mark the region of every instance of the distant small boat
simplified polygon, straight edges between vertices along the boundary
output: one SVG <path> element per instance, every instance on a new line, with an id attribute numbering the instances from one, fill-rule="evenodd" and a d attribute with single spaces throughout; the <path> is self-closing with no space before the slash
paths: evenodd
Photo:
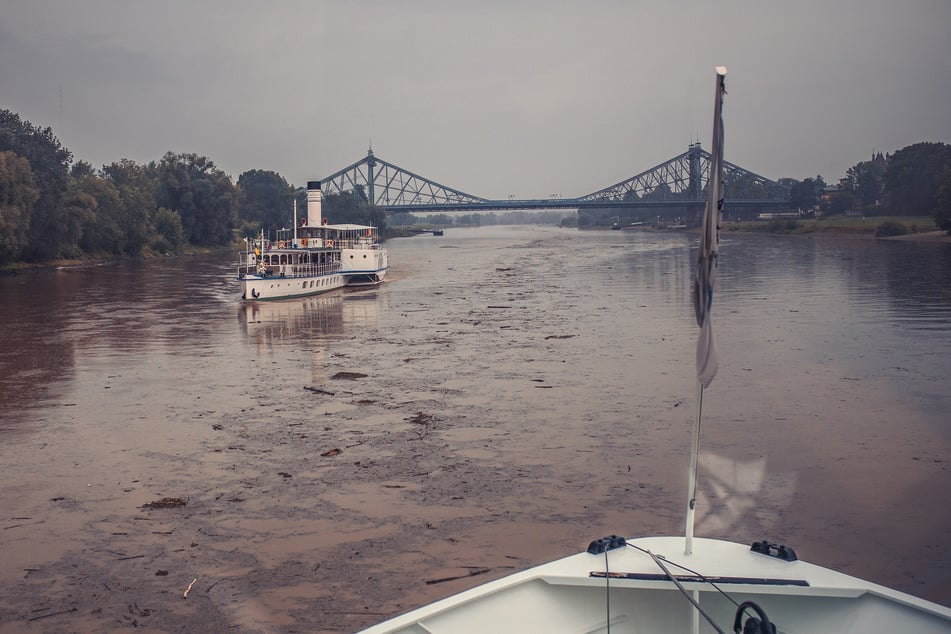
<path id="1" fill-rule="evenodd" d="M 442 230 L 433 230 L 432 233 L 433 236 L 442 236 L 444 235 L 444 231 Z"/>

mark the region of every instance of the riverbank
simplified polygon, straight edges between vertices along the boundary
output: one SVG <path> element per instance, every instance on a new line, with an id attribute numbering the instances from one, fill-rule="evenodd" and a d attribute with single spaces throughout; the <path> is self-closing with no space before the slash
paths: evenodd
<path id="1" fill-rule="evenodd" d="M 933 218 L 925 216 L 904 217 L 896 216 L 868 217 L 854 217 L 834 216 L 820 219 L 779 219 L 768 221 L 725 221 L 720 228 L 723 233 L 733 233 L 843 237 L 851 237 L 929 243 L 951 243 L 951 235 L 937 228 Z M 697 232 L 699 228 L 639 225 L 622 228 L 626 231 L 676 231 Z M 890 230 L 900 232 L 895 235 L 880 235 L 882 225 L 886 225 Z M 596 228 L 602 230 L 609 228 L 605 226 Z"/>
<path id="2" fill-rule="evenodd" d="M 791 235 L 807 234 L 860 235 L 889 239 L 899 237 L 908 240 L 945 241 L 937 238 L 947 234 L 938 229 L 932 216 L 879 216 L 859 217 L 831 216 L 822 218 L 758 220 L 754 221 L 723 222 L 722 230 L 728 232 L 763 233 Z"/>
<path id="3" fill-rule="evenodd" d="M 900 241 L 922 242 L 935 243 L 944 243 L 951 244 L 951 236 L 947 232 L 940 230 L 932 231 L 884 237 L 880 239 Z"/>
<path id="4" fill-rule="evenodd" d="M 61 258 L 45 262 L 34 263 L 30 262 L 12 262 L 0 265 L 0 275 L 15 275 L 26 272 L 39 271 L 50 269 L 75 268 L 98 266 L 124 261 L 167 257 L 198 256 L 210 255 L 217 253 L 234 252 L 238 251 L 238 245 L 223 247 L 207 247 L 191 246 L 184 248 L 182 253 L 160 253 L 147 250 L 137 257 L 129 256 L 114 257 L 104 256 L 90 256 L 78 258 Z"/>

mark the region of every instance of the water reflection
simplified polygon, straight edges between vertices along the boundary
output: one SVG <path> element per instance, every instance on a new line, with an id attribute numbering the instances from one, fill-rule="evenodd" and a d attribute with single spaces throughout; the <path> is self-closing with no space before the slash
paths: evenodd
<path id="1" fill-rule="evenodd" d="M 238 318 L 244 332 L 258 344 L 272 345 L 282 341 L 311 341 L 325 337 L 343 334 L 347 332 L 357 332 L 362 328 L 374 325 L 378 317 L 379 299 L 376 292 L 360 291 L 356 292 L 342 291 L 312 297 L 282 301 L 242 303 L 238 310 Z"/>
<path id="2" fill-rule="evenodd" d="M 825 304 L 836 295 L 848 301 L 840 302 L 848 311 L 848 318 L 878 324 L 882 319 L 916 330 L 947 331 L 951 313 L 951 244 L 920 244 L 898 241 L 881 241 L 864 238 L 793 237 L 787 238 L 727 234 L 724 243 L 717 283 L 724 297 L 720 304 L 757 298 L 783 301 L 791 297 L 807 306 Z"/>
<path id="3" fill-rule="evenodd" d="M 343 298 L 341 292 L 333 294 L 285 301 L 244 303 L 240 307 L 238 313 L 242 328 L 247 335 L 255 340 L 258 345 L 265 344 L 269 345 L 282 340 L 320 337 L 343 333 Z"/>

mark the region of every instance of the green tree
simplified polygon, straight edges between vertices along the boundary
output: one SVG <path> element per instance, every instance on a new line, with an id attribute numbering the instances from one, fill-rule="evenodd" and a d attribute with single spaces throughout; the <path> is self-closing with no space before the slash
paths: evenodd
<path id="1" fill-rule="evenodd" d="M 394 212 L 389 219 L 392 226 L 410 226 L 419 223 L 420 221 L 417 217 L 412 214 L 405 212 Z"/>
<path id="2" fill-rule="evenodd" d="M 97 200 L 91 195 L 80 189 L 72 187 L 67 187 L 67 191 L 62 198 L 57 216 L 60 227 L 60 239 L 56 257 L 81 258 L 83 254 L 80 244 L 84 229 L 96 222 Z"/>
<path id="3" fill-rule="evenodd" d="M 39 193 L 35 185 L 32 171 L 28 160 L 10 151 L 0 151 L 0 263 L 18 260 L 29 239 L 29 227 L 34 205 L 39 198 Z"/>
<path id="4" fill-rule="evenodd" d="M 833 193 L 828 199 L 828 202 L 824 209 L 827 213 L 834 214 L 841 214 L 845 212 L 859 207 L 859 201 L 855 194 L 847 190 Z"/>
<path id="5" fill-rule="evenodd" d="M 871 160 L 858 163 L 847 171 L 845 181 L 847 188 L 856 198 L 863 208 L 869 208 L 879 203 L 882 197 L 884 186 L 883 182 L 885 167 L 885 160 Z"/>
<path id="6" fill-rule="evenodd" d="M 82 171 L 73 170 L 70 174 L 83 174 L 78 177 L 71 175 L 69 181 L 69 190 L 70 194 L 81 193 L 87 195 L 94 200 L 90 214 L 83 218 L 78 246 L 88 255 L 107 255 L 118 256 L 126 253 L 126 239 L 122 206 L 117 188 L 110 180 Z"/>
<path id="7" fill-rule="evenodd" d="M 331 223 L 348 223 L 372 225 L 381 229 L 386 229 L 386 212 L 382 207 L 375 205 L 368 205 L 362 197 L 348 191 L 348 192 L 330 194 L 323 197 L 324 215 L 328 217 Z"/>
<path id="8" fill-rule="evenodd" d="M 663 201 L 676 199 L 671 189 L 667 183 L 660 183 L 649 193 L 644 194 L 643 200 L 650 201 Z"/>
<path id="9" fill-rule="evenodd" d="M 258 224 L 268 232 L 281 228 L 291 227 L 295 189 L 277 172 L 253 169 L 243 173 L 238 177 L 237 185 L 239 192 L 238 217 L 245 222 Z M 306 214 L 306 209 L 298 207 L 299 218 Z"/>
<path id="10" fill-rule="evenodd" d="M 141 165 L 129 159 L 123 159 L 103 167 L 103 177 L 111 181 L 117 190 L 121 211 L 119 223 L 124 233 L 124 253 L 135 256 L 140 254 L 149 241 L 154 229 L 152 219 L 157 209 L 155 197 L 159 173 L 158 168 L 153 161 L 146 165 Z"/>
<path id="11" fill-rule="evenodd" d="M 936 196 L 942 174 L 951 164 L 951 146 L 943 143 L 922 142 L 905 147 L 897 151 L 890 157 L 884 176 L 884 195 L 890 211 L 898 215 L 912 215 L 933 214 L 937 205 Z"/>
<path id="12" fill-rule="evenodd" d="M 7 110 L 0 110 L 0 151 L 11 151 L 27 160 L 32 171 L 38 197 L 34 205 L 29 224 L 29 239 L 20 256 L 31 261 L 45 261 L 53 259 L 76 242 L 77 236 L 68 234 L 76 225 L 68 215 L 76 211 L 75 207 L 62 204 L 67 187 L 68 168 L 71 161 L 71 153 L 62 146 L 49 127 L 42 129 L 20 118 L 17 114 Z"/>
<path id="13" fill-rule="evenodd" d="M 353 193 L 355 197 L 365 205 L 369 205 L 369 200 L 365 189 L 362 184 L 355 184 L 353 189 Z"/>
<path id="14" fill-rule="evenodd" d="M 195 154 L 176 154 L 168 151 L 159 165 L 159 177 L 156 192 L 157 205 L 177 212 L 180 217 L 185 239 L 191 243 L 199 245 L 222 245 L 230 242 L 236 218 L 237 190 L 229 176 L 219 169 L 206 157 Z"/>
<path id="15" fill-rule="evenodd" d="M 951 235 L 951 167 L 947 167 L 944 171 L 938 185 L 936 196 L 936 205 L 935 218 L 937 226 Z"/>
<path id="16" fill-rule="evenodd" d="M 766 199 L 770 197 L 766 189 L 763 184 L 756 181 L 751 175 L 744 173 L 731 173 L 726 176 L 724 187 L 724 194 L 726 199 Z"/>
<path id="17" fill-rule="evenodd" d="M 185 236 L 181 218 L 177 212 L 160 206 L 155 213 L 153 220 L 155 232 L 150 245 L 153 250 L 162 253 L 171 253 L 180 254 L 185 243 Z"/>
<path id="18" fill-rule="evenodd" d="M 790 203 L 791 207 L 803 210 L 810 210 L 815 208 L 818 204 L 821 191 L 825 187 L 825 183 L 821 176 L 814 178 L 807 178 L 793 185 L 790 189 Z"/>
<path id="19" fill-rule="evenodd" d="M 86 161 L 80 160 L 73 164 L 68 175 L 72 178 L 80 178 L 86 176 L 91 176 L 96 175 L 96 172 L 92 165 Z"/>

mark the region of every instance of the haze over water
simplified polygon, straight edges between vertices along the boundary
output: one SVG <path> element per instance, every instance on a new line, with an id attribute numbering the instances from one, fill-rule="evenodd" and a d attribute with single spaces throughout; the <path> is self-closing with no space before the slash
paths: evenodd
<path id="1" fill-rule="evenodd" d="M 697 331 L 690 303 L 691 236 L 680 234 L 564 230 L 546 227 L 489 227 L 390 241 L 391 279 L 379 290 L 242 306 L 228 255 L 161 259 L 0 277 L 0 463 L 4 468 L 0 631 L 14 631 L 33 615 L 78 608 L 34 623 L 37 631 L 88 630 L 129 622 L 127 603 L 150 609 L 138 622 L 166 632 L 200 617 L 220 626 L 350 631 L 423 602 L 580 549 L 600 535 L 682 534 L 690 427 L 695 409 L 694 345 Z M 951 605 L 951 557 L 941 541 L 950 531 L 951 349 L 951 246 L 839 238 L 768 237 L 724 234 L 713 316 L 721 369 L 705 396 L 697 535 L 748 541 L 767 538 L 794 546 L 802 558 Z M 185 511 L 142 511 L 142 504 L 167 496 L 187 498 Z M 466 575 L 473 565 L 490 569 L 479 577 L 427 587 L 424 580 Z M 181 602 L 181 590 L 197 577 L 195 601 Z M 366 374 L 355 380 L 333 379 L 339 371 Z"/>

